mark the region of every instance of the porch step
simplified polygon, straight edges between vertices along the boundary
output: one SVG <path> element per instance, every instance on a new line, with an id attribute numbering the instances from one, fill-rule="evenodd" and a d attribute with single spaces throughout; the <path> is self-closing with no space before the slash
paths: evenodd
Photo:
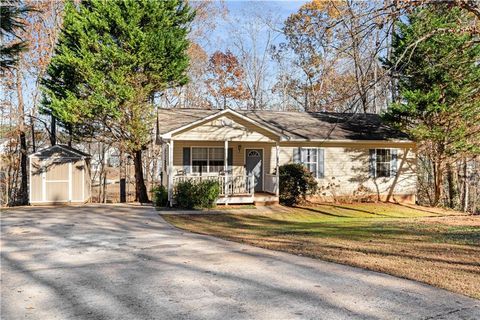
<path id="1" fill-rule="evenodd" d="M 259 206 L 267 206 L 274 205 L 279 203 L 279 200 L 277 196 L 269 193 L 255 193 L 254 196 L 254 205 Z"/>
<path id="2" fill-rule="evenodd" d="M 278 204 L 279 200 L 277 196 L 269 193 L 255 193 L 253 198 L 251 195 L 235 195 L 227 197 L 221 197 L 217 200 L 217 204 L 252 204 L 260 206 L 266 206 Z"/>

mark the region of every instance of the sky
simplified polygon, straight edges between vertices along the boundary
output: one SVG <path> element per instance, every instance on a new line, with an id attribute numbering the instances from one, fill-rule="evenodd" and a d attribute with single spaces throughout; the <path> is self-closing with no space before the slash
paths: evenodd
<path id="1" fill-rule="evenodd" d="M 287 17 L 298 10 L 302 4 L 306 3 L 308 1 L 225 1 L 225 5 L 228 11 L 228 15 L 226 19 L 218 19 L 216 28 L 212 33 L 208 40 L 209 43 L 204 46 L 208 53 L 212 53 L 216 50 L 224 50 L 232 47 L 232 40 L 230 37 L 230 30 L 235 27 L 233 21 L 239 21 L 248 24 L 253 15 L 257 15 L 266 17 L 271 16 L 280 23 L 286 20 Z"/>

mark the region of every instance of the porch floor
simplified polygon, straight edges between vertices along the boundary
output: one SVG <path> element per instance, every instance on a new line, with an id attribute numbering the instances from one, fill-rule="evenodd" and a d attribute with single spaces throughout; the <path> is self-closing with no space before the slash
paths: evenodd
<path id="1" fill-rule="evenodd" d="M 265 192 L 255 192 L 253 196 L 247 194 L 243 195 L 238 195 L 238 194 L 226 197 L 221 197 L 217 200 L 217 204 L 244 204 L 265 205 L 269 205 L 278 204 L 279 200 L 277 196 L 273 194 Z"/>

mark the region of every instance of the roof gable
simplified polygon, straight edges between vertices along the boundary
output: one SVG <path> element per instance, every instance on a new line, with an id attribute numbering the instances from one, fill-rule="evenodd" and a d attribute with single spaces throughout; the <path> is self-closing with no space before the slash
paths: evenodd
<path id="1" fill-rule="evenodd" d="M 164 138 L 179 137 L 186 132 L 190 132 L 192 135 L 199 134 L 201 135 L 216 132 L 212 134 L 217 136 L 217 140 L 231 139 L 242 136 L 243 138 L 255 140 L 255 139 L 259 138 L 258 134 L 269 139 L 270 140 L 279 141 L 282 135 L 275 130 L 264 124 L 235 111 L 230 109 L 224 109 L 208 115 L 203 118 L 192 121 L 185 125 L 164 133 L 160 136 Z M 257 137 L 252 133 L 257 133 Z M 176 112 L 171 109 L 175 115 Z"/>
<path id="2" fill-rule="evenodd" d="M 30 157 L 45 158 L 53 157 L 58 158 L 70 158 L 79 159 L 90 158 L 91 156 L 86 153 L 71 147 L 64 145 L 57 144 L 41 150 L 40 150 L 28 156 Z"/>
<path id="3" fill-rule="evenodd" d="M 188 128 L 172 135 L 177 140 L 197 140 L 222 141 L 227 140 L 231 141 L 236 140 L 256 142 L 265 142 L 278 141 L 279 139 L 278 135 L 274 135 L 270 132 L 267 131 L 240 118 L 233 116 L 230 114 L 224 114 L 210 121 Z"/>

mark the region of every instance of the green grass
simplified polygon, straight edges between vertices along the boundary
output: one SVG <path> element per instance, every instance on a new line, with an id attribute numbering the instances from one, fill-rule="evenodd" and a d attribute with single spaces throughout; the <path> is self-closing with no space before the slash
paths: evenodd
<path id="1" fill-rule="evenodd" d="M 226 211 L 221 215 L 172 215 L 164 218 L 177 227 L 199 233 L 214 235 L 225 239 L 252 244 L 258 246 L 366 268 L 424 282 L 475 297 L 480 299 L 480 217 L 465 216 L 455 211 L 379 203 L 381 204 L 355 204 L 335 205 L 327 204 L 309 207 L 289 208 L 279 207 L 275 213 L 265 213 L 261 210 L 243 210 L 244 214 Z"/>

